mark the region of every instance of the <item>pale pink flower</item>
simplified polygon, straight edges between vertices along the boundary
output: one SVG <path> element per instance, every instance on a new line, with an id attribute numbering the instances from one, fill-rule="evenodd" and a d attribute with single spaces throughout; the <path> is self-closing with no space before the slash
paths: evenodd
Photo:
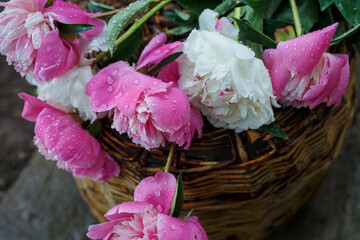
<path id="1" fill-rule="evenodd" d="M 92 176 L 92 180 L 108 180 L 114 176 L 118 176 L 120 171 L 119 165 L 115 162 L 113 158 L 101 148 L 99 142 L 79 125 L 72 116 L 67 114 L 32 96 L 22 93 L 18 95 L 25 101 L 22 117 L 32 122 L 36 122 L 34 132 L 35 132 L 34 143 L 38 146 L 39 150 L 48 160 L 52 160 L 57 162 L 57 166 L 70 172 L 77 177 L 87 177 Z"/>
<path id="2" fill-rule="evenodd" d="M 185 149 L 189 147 L 196 130 L 200 136 L 201 134 L 203 123 L 199 111 L 192 107 L 186 95 L 181 89 L 171 86 L 173 82 L 164 82 L 160 80 L 140 73 L 136 71 L 125 62 L 117 62 L 101 70 L 87 85 L 86 93 L 91 97 L 92 108 L 97 112 L 103 112 L 111 110 L 114 112 L 114 118 L 113 127 L 121 133 L 127 133 L 134 143 L 139 144 L 147 149 L 158 147 L 165 144 L 165 140 L 176 142 L 179 146 L 187 142 Z"/>
<path id="3" fill-rule="evenodd" d="M 206 240 L 208 239 L 204 230 L 198 221 L 197 217 L 193 216 L 184 221 L 168 216 L 176 189 L 176 180 L 171 173 L 158 172 L 155 176 L 146 178 L 139 183 L 135 190 L 133 202 L 125 202 L 110 209 L 105 217 L 110 222 L 90 226 L 87 235 L 90 239 L 117 240 Z"/>
<path id="4" fill-rule="evenodd" d="M 314 108 L 320 104 L 326 102 L 328 107 L 334 104 L 339 104 L 348 84 L 350 70 L 348 56 L 343 54 L 334 54 L 326 53 L 338 25 L 337 23 L 321 30 L 309 33 L 287 41 L 283 41 L 278 44 L 277 49 L 268 49 L 264 51 L 263 58 L 265 65 L 269 70 L 275 95 L 279 102 L 287 106 L 293 106 L 297 108 L 304 107 Z"/>
<path id="5" fill-rule="evenodd" d="M 60 75 L 68 70 L 78 63 L 79 59 L 78 46 L 74 43 L 70 43 L 60 38 L 59 33 L 54 21 L 56 20 L 65 23 L 88 23 L 96 26 L 96 28 L 81 34 L 83 38 L 91 38 L 100 34 L 104 25 L 103 21 L 92 18 L 92 15 L 80 9 L 76 5 L 59 0 L 55 0 L 51 7 L 45 8 L 46 0 L 11 0 L 5 3 L 0 3 L 0 5 L 5 7 L 4 11 L 0 14 L 0 52 L 7 56 L 7 60 L 9 64 L 14 64 L 16 70 L 23 75 L 29 73 L 34 73 L 38 81 L 48 81 L 55 77 Z"/>

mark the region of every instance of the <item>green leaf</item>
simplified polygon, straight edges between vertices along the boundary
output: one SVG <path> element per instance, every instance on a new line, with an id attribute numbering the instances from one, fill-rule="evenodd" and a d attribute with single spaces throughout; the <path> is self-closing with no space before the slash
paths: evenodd
<path id="1" fill-rule="evenodd" d="M 191 0 L 176 0 L 176 2 L 180 4 L 183 8 L 188 9 L 198 15 L 200 15 L 203 10 L 207 8 L 213 9 L 217 7 L 221 2 L 222 4 L 222 0 L 195 0 L 197 1 Z"/>
<path id="2" fill-rule="evenodd" d="M 86 129 L 91 135 L 98 139 L 100 139 L 101 138 L 102 130 L 101 122 L 97 120 L 93 123 L 88 125 Z"/>
<path id="3" fill-rule="evenodd" d="M 272 18 L 273 14 L 276 12 L 283 0 L 268 0 L 272 2 L 269 4 L 264 16 L 264 18 L 268 19 Z"/>
<path id="4" fill-rule="evenodd" d="M 271 36 L 272 39 L 274 39 L 274 34 L 276 30 L 276 29 L 283 28 L 284 28 L 292 24 L 291 22 L 285 22 L 277 20 L 269 19 L 264 19 L 264 34 L 268 36 Z"/>
<path id="5" fill-rule="evenodd" d="M 142 40 L 142 32 L 143 28 L 141 27 L 138 29 L 123 42 L 115 49 L 113 56 L 108 58 L 104 61 L 103 66 L 107 66 L 114 62 L 121 61 L 129 60 L 133 53 L 138 49 L 141 44 Z"/>
<path id="6" fill-rule="evenodd" d="M 285 132 L 283 132 L 281 128 L 274 122 L 268 125 L 264 125 L 259 128 L 266 132 L 276 137 L 284 138 L 284 139 L 288 140 L 288 137 Z"/>
<path id="7" fill-rule="evenodd" d="M 93 1 L 88 1 L 87 6 L 90 12 L 95 13 L 102 12 L 106 12 L 115 10 L 115 8 L 110 6 Z"/>
<path id="8" fill-rule="evenodd" d="M 186 33 L 189 32 L 195 28 L 195 26 L 181 26 L 176 28 L 166 31 L 168 32 L 165 33 L 169 34 L 174 35 L 181 35 Z"/>
<path id="9" fill-rule="evenodd" d="M 321 11 L 323 11 L 328 8 L 331 4 L 333 4 L 335 0 L 318 0 L 318 2 L 320 6 Z"/>
<path id="10" fill-rule="evenodd" d="M 163 69 L 171 63 L 175 61 L 181 54 L 182 56 L 182 52 L 178 52 L 169 56 L 164 59 L 158 64 L 149 71 L 148 75 L 153 76 L 154 76 L 160 72 Z"/>
<path id="11" fill-rule="evenodd" d="M 195 209 L 191 209 L 188 213 L 184 219 L 181 220 L 186 221 L 192 214 L 194 210 Z"/>
<path id="12" fill-rule="evenodd" d="M 360 24 L 360 1 L 356 0 L 335 0 L 335 2 L 336 6 L 343 16 L 348 22 L 354 26 Z"/>
<path id="13" fill-rule="evenodd" d="M 268 7 L 271 2 L 271 0 L 240 0 L 240 2 L 242 2 L 249 6 L 256 12 L 262 16 L 264 16 L 265 13 Z"/>
<path id="14" fill-rule="evenodd" d="M 240 29 L 240 33 L 239 33 L 242 37 L 243 38 L 247 39 L 253 42 L 261 44 L 266 47 L 271 48 L 276 48 L 277 45 L 276 42 L 269 37 L 262 33 L 256 30 L 251 24 L 251 23 L 245 20 L 243 20 L 235 19 Z"/>
<path id="15" fill-rule="evenodd" d="M 220 16 L 224 15 L 225 14 L 231 9 L 233 8 L 234 4 L 234 0 L 225 0 L 215 8 L 214 11 L 218 12 Z"/>
<path id="16" fill-rule="evenodd" d="M 185 13 L 177 9 L 174 9 L 175 13 L 184 21 L 188 21 L 190 18 L 190 14 Z"/>
<path id="17" fill-rule="evenodd" d="M 174 217 L 176 218 L 180 216 L 183 204 L 184 199 L 183 192 L 183 185 L 182 178 L 181 174 L 180 174 L 177 179 L 177 185 L 175 193 L 173 199 L 169 215 Z"/>
<path id="18" fill-rule="evenodd" d="M 296 38 L 296 36 L 294 28 L 291 26 L 286 26 L 288 27 L 277 29 L 275 32 L 275 36 L 276 42 L 285 41 L 295 38 Z"/>
<path id="19" fill-rule="evenodd" d="M 360 28 L 360 24 L 357 25 L 353 28 L 341 35 L 340 36 L 333 39 L 332 38 L 331 45 L 331 46 L 337 44 L 346 38 L 347 38 L 356 33 Z"/>
<path id="20" fill-rule="evenodd" d="M 139 0 L 132 3 L 122 10 L 113 16 L 110 20 L 107 26 L 106 35 L 107 44 L 112 55 L 114 52 L 114 44 L 117 38 L 117 37 L 123 29 L 129 25 L 138 15 L 146 11 L 147 10 L 149 5 L 153 0 Z"/>
<path id="21" fill-rule="evenodd" d="M 56 22 L 56 24 L 60 32 L 65 34 L 72 35 L 76 35 L 82 33 L 83 33 L 92 29 L 96 27 L 94 25 L 86 24 L 67 24 L 59 22 Z"/>

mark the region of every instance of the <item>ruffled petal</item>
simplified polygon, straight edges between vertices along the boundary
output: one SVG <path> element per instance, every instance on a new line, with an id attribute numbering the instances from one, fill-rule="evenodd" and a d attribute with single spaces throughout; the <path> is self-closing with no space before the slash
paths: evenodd
<path id="1" fill-rule="evenodd" d="M 278 44 L 277 49 L 279 52 L 278 57 L 282 60 L 278 60 L 282 66 L 282 67 L 286 67 L 292 72 L 300 77 L 310 74 L 313 69 L 317 64 L 324 52 L 325 53 L 329 46 L 332 38 L 336 30 L 338 23 L 336 23 L 321 30 L 315 31 L 301 36 L 287 41 L 283 41 Z"/>
<path id="2" fill-rule="evenodd" d="M 187 222 L 182 221 L 170 216 L 163 214 L 160 213 L 158 216 L 158 221 L 157 225 L 158 233 L 158 239 L 161 240 L 198 240 L 192 229 Z"/>
<path id="3" fill-rule="evenodd" d="M 20 93 L 19 96 L 21 99 L 25 100 L 24 107 L 22 113 L 22 117 L 27 120 L 32 122 L 36 122 L 36 120 L 43 109 L 51 106 L 46 103 L 33 96 L 29 95 L 25 93 Z"/>
<path id="4" fill-rule="evenodd" d="M 182 50 L 183 46 L 182 42 L 177 41 L 165 45 L 154 50 L 150 52 L 142 59 L 141 63 L 138 63 L 137 70 L 141 68 L 146 67 L 152 64 L 156 64 L 161 62 L 162 60 L 171 55 Z"/>
<path id="5" fill-rule="evenodd" d="M 215 27 L 216 31 L 229 38 L 235 40 L 233 41 L 237 41 L 239 32 L 239 29 L 234 26 L 227 17 L 223 17 L 218 20 L 217 21 Z"/>
<path id="6" fill-rule="evenodd" d="M 175 177 L 171 173 L 157 172 L 154 177 L 148 177 L 142 180 L 136 188 L 134 194 L 134 201 L 150 203 L 151 204 L 162 213 L 167 214 L 171 207 L 177 184 Z"/>
<path id="7" fill-rule="evenodd" d="M 104 21 L 91 17 L 94 15 L 82 10 L 76 5 L 69 2 L 64 2 L 61 0 L 55 0 L 53 5 L 45 10 L 49 13 L 56 13 L 53 16 L 54 20 L 64 23 L 73 24 L 88 24 L 93 25 L 96 27 L 88 31 L 79 35 L 87 39 L 93 38 L 99 35 L 105 25 Z"/>
<path id="8" fill-rule="evenodd" d="M 122 218 L 129 217 L 133 216 L 133 214 L 138 213 L 144 213 L 153 208 L 153 206 L 151 203 L 143 202 L 125 202 L 123 203 L 118 205 L 112 208 L 106 213 L 104 217 L 110 221 L 118 220 Z"/>
<path id="9" fill-rule="evenodd" d="M 108 240 L 113 230 L 114 226 L 115 226 L 119 223 L 117 222 L 105 222 L 107 223 L 103 223 L 95 225 L 91 225 L 88 230 L 87 237 L 93 240 L 103 239 L 104 240 Z"/>
<path id="10" fill-rule="evenodd" d="M 79 57 L 77 53 L 78 52 L 75 46 L 70 44 L 64 40 L 60 39 L 58 29 L 53 31 L 49 32 L 43 37 L 41 46 L 38 51 L 36 59 L 35 64 L 34 72 L 40 82 L 43 81 L 48 81 L 58 76 L 67 71 L 77 64 Z"/>
<path id="11" fill-rule="evenodd" d="M 218 14 L 218 13 L 214 11 L 209 9 L 206 9 L 200 14 L 199 18 L 199 22 L 200 30 L 204 31 L 215 32 L 216 30 L 216 28 L 215 27 L 218 20 L 217 18 Z"/>
<path id="12" fill-rule="evenodd" d="M 178 87 L 178 83 L 177 83 L 180 77 L 180 75 L 178 69 L 178 62 L 175 61 L 171 63 L 159 72 L 157 78 L 167 83 L 171 82 L 175 83 L 171 86 L 175 87 Z"/>
<path id="13" fill-rule="evenodd" d="M 165 132 L 170 132 L 175 131 L 181 128 L 185 124 L 189 121 L 190 108 L 190 104 L 188 98 L 182 89 L 172 87 L 168 88 L 167 92 L 160 93 L 147 97 L 145 100 L 151 112 L 154 122 L 158 128 Z"/>
<path id="14" fill-rule="evenodd" d="M 166 43 L 167 39 L 167 35 L 163 32 L 150 39 L 152 40 L 146 45 L 146 46 L 142 52 L 138 61 L 138 65 L 141 65 L 146 57 L 153 51 L 162 46 Z"/>
<path id="15" fill-rule="evenodd" d="M 275 49 L 266 49 L 263 53 L 263 60 L 264 64 L 269 71 L 269 72 L 271 79 L 273 90 L 277 100 L 279 99 L 283 90 L 288 82 L 290 78 L 290 72 L 285 66 L 284 68 L 283 62 L 284 60 L 279 56 L 279 52 Z"/>

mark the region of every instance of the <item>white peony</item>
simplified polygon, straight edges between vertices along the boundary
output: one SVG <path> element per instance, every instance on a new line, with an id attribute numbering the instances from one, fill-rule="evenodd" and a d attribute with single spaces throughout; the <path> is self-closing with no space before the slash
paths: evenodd
<path id="1" fill-rule="evenodd" d="M 71 69 L 58 77 L 55 78 L 50 81 L 43 83 L 39 83 L 28 74 L 27 79 L 30 84 L 37 86 L 38 98 L 45 101 L 50 101 L 52 105 L 59 105 L 61 109 L 67 112 L 74 111 L 74 107 L 78 110 L 80 117 L 84 120 L 88 120 L 93 121 L 97 118 L 96 114 L 92 109 L 91 105 L 90 98 L 85 92 L 86 88 L 86 83 L 92 79 L 93 75 L 92 71 L 91 66 L 84 66 L 80 67 L 76 66 Z"/>
<path id="2" fill-rule="evenodd" d="M 233 129 L 238 133 L 248 129 L 256 129 L 265 124 L 269 124 L 274 121 L 274 116 L 271 103 L 277 104 L 273 95 L 273 91 L 269 74 L 262 61 L 255 57 L 255 53 L 249 48 L 237 42 L 238 29 L 235 28 L 227 18 L 217 19 L 217 13 L 207 9 L 201 15 L 199 20 L 200 26 L 200 30 L 193 30 L 184 43 L 183 56 L 178 60 L 180 76 L 179 83 L 180 86 L 190 98 L 193 105 L 200 109 L 202 112 L 215 127 L 221 127 Z"/>

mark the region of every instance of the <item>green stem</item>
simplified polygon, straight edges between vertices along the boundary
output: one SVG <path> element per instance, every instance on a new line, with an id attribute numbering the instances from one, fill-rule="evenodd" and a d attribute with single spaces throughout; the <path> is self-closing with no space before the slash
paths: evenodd
<path id="1" fill-rule="evenodd" d="M 241 15 L 241 7 L 237 7 L 236 9 L 235 7 L 234 14 L 234 18 L 236 19 L 240 19 Z M 239 29 L 239 27 L 236 21 L 235 20 L 234 25 L 237 29 L 238 27 Z M 239 3 L 239 1 L 236 1 L 236 3 Z"/>
<path id="2" fill-rule="evenodd" d="M 293 15 L 295 26 L 295 28 L 297 36 L 300 36 L 302 32 L 302 27 L 298 11 L 297 7 L 296 2 L 295 0 L 289 0 L 290 2 L 291 7 Z"/>
<path id="3" fill-rule="evenodd" d="M 161 2 L 153 8 L 142 17 L 140 19 L 136 19 L 133 25 L 122 35 L 116 40 L 114 44 L 114 48 L 118 47 L 122 42 L 123 42 L 130 36 L 152 16 L 166 5 L 172 1 L 173 0 L 165 0 Z M 96 56 L 96 58 L 95 62 L 97 62 L 103 58 L 105 56 L 109 54 L 109 51 L 104 51 L 106 52 L 102 52 Z"/>
<path id="4" fill-rule="evenodd" d="M 170 167 L 172 162 L 173 156 L 176 146 L 176 144 L 174 143 L 172 143 L 169 154 L 167 160 L 166 164 L 163 171 L 165 172 L 169 172 Z"/>

